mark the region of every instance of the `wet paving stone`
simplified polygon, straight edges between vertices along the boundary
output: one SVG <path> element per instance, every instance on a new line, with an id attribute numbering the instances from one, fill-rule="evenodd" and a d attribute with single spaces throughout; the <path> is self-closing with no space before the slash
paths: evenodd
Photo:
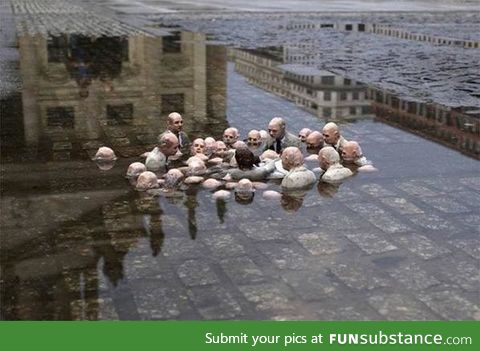
<path id="1" fill-rule="evenodd" d="M 472 191 L 459 191 L 451 194 L 453 198 L 460 202 L 467 204 L 469 206 L 476 207 L 476 208 L 480 206 L 480 193 L 479 193 Z"/>
<path id="2" fill-rule="evenodd" d="M 74 300 L 70 303 L 72 320 L 118 320 L 119 317 L 115 310 L 113 302 L 110 298 L 97 298 L 99 299 L 94 299 Z"/>
<path id="3" fill-rule="evenodd" d="M 324 299 L 328 297 L 333 297 L 339 294 L 339 283 L 333 281 L 325 275 L 326 271 L 314 270 L 312 271 L 298 271 L 281 273 L 282 279 L 303 299 L 307 301 L 316 301 Z"/>
<path id="4" fill-rule="evenodd" d="M 384 274 L 374 267 L 368 266 L 364 264 L 363 265 L 355 264 L 355 262 L 351 262 L 349 263 L 337 263 L 330 268 L 331 273 L 345 284 L 352 289 L 361 291 L 370 290 L 378 288 L 391 287 L 393 282 Z"/>
<path id="5" fill-rule="evenodd" d="M 466 240 L 459 239 L 455 239 L 457 240 L 453 240 L 449 241 L 449 243 L 457 248 L 458 248 L 465 252 L 469 255 L 478 260 L 480 260 L 480 240 L 476 239 L 464 239 Z"/>
<path id="6" fill-rule="evenodd" d="M 414 300 L 409 296 L 398 294 L 387 294 L 385 295 L 380 294 L 376 295 L 373 295 L 367 299 L 371 306 L 376 309 L 379 314 L 390 320 L 436 320 L 439 318 L 429 311 L 421 302 Z"/>
<path id="7" fill-rule="evenodd" d="M 209 265 L 202 261 L 198 260 L 189 260 L 181 264 L 177 269 L 177 273 L 180 279 L 188 286 L 193 286 L 213 284 L 220 282 L 216 275 L 212 270 Z"/>
<path id="8" fill-rule="evenodd" d="M 246 251 L 243 245 L 239 244 L 233 235 L 223 234 L 215 234 L 208 237 L 203 238 L 203 240 L 214 256 L 219 257 L 233 257 L 238 256 L 245 255 Z"/>
<path id="9" fill-rule="evenodd" d="M 416 206 L 412 203 L 407 200 L 408 199 L 397 197 L 384 197 L 386 198 L 381 198 L 380 201 L 391 208 L 395 211 L 403 215 L 412 214 L 416 214 L 423 213 L 424 211 Z"/>
<path id="10" fill-rule="evenodd" d="M 434 242 L 426 237 L 418 234 L 411 234 L 409 235 L 395 236 L 395 241 L 405 247 L 410 251 L 422 258 L 426 260 L 430 259 L 450 253 L 449 249 L 439 245 Z"/>
<path id="11" fill-rule="evenodd" d="M 139 281 L 132 281 L 131 283 L 134 288 L 132 290 L 137 307 L 138 314 L 142 320 L 169 319 L 174 319 L 180 316 L 183 310 L 188 309 L 188 298 L 186 294 L 168 287 L 159 284 L 158 281 L 152 280 L 141 280 Z"/>
<path id="12" fill-rule="evenodd" d="M 239 223 L 238 225 L 239 229 L 245 233 L 248 238 L 258 241 L 277 240 L 288 240 L 289 238 L 288 230 L 285 230 L 281 223 L 275 222 L 263 221 L 253 225 L 250 223 Z"/>
<path id="13" fill-rule="evenodd" d="M 419 197 L 420 198 L 432 196 L 436 196 L 439 194 L 438 193 L 425 186 L 423 186 L 418 182 L 414 182 L 410 181 L 412 182 L 403 182 L 396 185 L 397 187 L 398 188 L 407 193 L 413 196 Z"/>
<path id="14" fill-rule="evenodd" d="M 383 232 L 392 234 L 396 233 L 405 232 L 411 228 L 387 213 L 382 209 L 372 204 L 358 203 L 347 203 L 346 206 L 361 215 L 372 224 L 383 231 Z"/>
<path id="15" fill-rule="evenodd" d="M 287 288 L 282 285 L 274 284 L 258 284 L 260 285 L 243 286 L 238 288 L 247 300 L 254 304 L 256 309 L 260 311 L 267 311 L 273 313 L 279 313 L 283 311 L 294 311 L 295 309 L 291 302 L 293 295 Z"/>
<path id="16" fill-rule="evenodd" d="M 448 283 L 452 282 L 456 284 L 466 291 L 469 292 L 478 292 L 480 289 L 480 273 L 478 265 L 478 261 L 473 260 L 468 260 L 464 257 L 460 257 L 456 255 L 452 257 L 446 257 L 438 262 L 438 269 L 437 278 L 443 282 Z"/>
<path id="17" fill-rule="evenodd" d="M 393 268 L 387 270 L 389 275 L 396 281 L 403 286 L 410 290 L 421 290 L 429 288 L 436 285 L 440 284 L 440 281 L 433 276 L 414 262 L 402 262 L 401 264 Z"/>
<path id="18" fill-rule="evenodd" d="M 345 234 L 346 237 L 360 247 L 360 249 L 368 254 L 382 253 L 398 249 L 395 245 L 388 241 L 384 234 L 376 233 L 369 233 L 361 232 L 359 233 Z"/>
<path id="19" fill-rule="evenodd" d="M 423 293 L 419 295 L 419 299 L 435 312 L 447 320 L 480 320 L 480 309 L 478 305 L 472 303 L 463 297 L 459 291 L 446 291 Z"/>
<path id="20" fill-rule="evenodd" d="M 396 194 L 391 191 L 386 189 L 380 185 L 376 184 L 367 184 L 362 186 L 361 187 L 362 191 L 363 191 L 369 194 L 374 197 L 378 197 L 395 196 Z"/>
<path id="21" fill-rule="evenodd" d="M 425 229 L 436 231 L 441 231 L 444 233 L 455 233 L 457 230 L 455 226 L 449 221 L 432 213 L 426 213 L 422 214 L 412 215 L 407 218 L 415 224 Z"/>
<path id="22" fill-rule="evenodd" d="M 188 291 L 188 296 L 195 306 L 202 318 L 209 320 L 230 319 L 237 319 L 242 317 L 243 312 L 241 307 L 237 300 L 227 291 L 224 288 L 214 285 L 213 286 L 195 287 Z"/>
<path id="23" fill-rule="evenodd" d="M 459 182 L 475 190 L 480 192 L 480 177 L 476 176 L 478 177 L 471 177 L 461 178 Z"/>
<path id="24" fill-rule="evenodd" d="M 469 212 L 468 208 L 453 200 L 449 197 L 430 197 L 426 198 L 423 198 L 422 201 L 442 212 L 447 213 L 462 213 Z"/>
<path id="25" fill-rule="evenodd" d="M 221 260 L 219 263 L 222 268 L 229 278 L 237 285 L 247 285 L 265 282 L 267 278 L 263 273 L 259 266 L 258 266 L 248 257 L 237 257 Z"/>
<path id="26" fill-rule="evenodd" d="M 304 250 L 295 245 L 289 244 L 272 243 L 270 244 L 259 244 L 257 248 L 261 252 L 277 267 L 280 269 L 287 269 L 298 270 L 305 269 L 311 263 L 306 255 Z"/>
<path id="27" fill-rule="evenodd" d="M 204 245 L 200 241 L 192 240 L 187 237 L 181 238 L 175 237 L 165 239 L 162 249 L 163 255 L 168 258 L 172 260 L 184 260 L 194 258 L 199 258 L 203 257 L 206 250 Z"/>
<path id="28" fill-rule="evenodd" d="M 302 246 L 309 252 L 313 255 L 329 255 L 341 252 L 345 250 L 345 242 L 340 239 L 335 235 L 324 232 L 318 232 L 314 233 L 307 233 L 298 235 L 297 239 Z"/>

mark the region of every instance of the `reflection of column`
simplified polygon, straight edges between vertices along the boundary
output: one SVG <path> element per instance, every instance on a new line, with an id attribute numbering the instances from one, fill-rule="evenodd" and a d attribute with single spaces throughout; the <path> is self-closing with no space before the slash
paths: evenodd
<path id="1" fill-rule="evenodd" d="M 206 100 L 206 54 L 205 35 L 198 33 L 185 33 L 187 34 L 185 39 L 193 41 L 193 51 L 192 55 L 193 63 L 193 104 L 195 117 L 198 122 L 205 123 L 207 115 L 206 108 L 207 101 Z M 192 38 L 186 38 L 190 36 Z"/>
<path id="2" fill-rule="evenodd" d="M 226 119 L 226 75 L 227 67 L 226 56 L 227 52 L 225 47 L 212 45 L 207 45 L 207 111 L 209 119 L 214 119 L 219 122 Z"/>
<path id="3" fill-rule="evenodd" d="M 38 144 L 39 137 L 41 132 L 39 119 L 40 113 L 38 106 L 36 95 L 36 84 L 38 77 L 37 54 L 37 48 L 35 44 L 35 39 L 27 36 L 19 37 L 20 65 L 23 84 L 22 100 L 23 106 L 23 112 L 25 136 L 26 145 L 34 145 Z"/>

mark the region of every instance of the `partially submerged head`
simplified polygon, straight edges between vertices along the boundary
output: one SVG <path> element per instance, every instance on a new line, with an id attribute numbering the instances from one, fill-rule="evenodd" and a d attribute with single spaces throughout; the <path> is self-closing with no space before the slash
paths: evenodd
<path id="1" fill-rule="evenodd" d="M 235 199 L 238 203 L 245 204 L 251 203 L 253 200 L 255 189 L 252 182 L 248 179 L 245 179 L 245 178 L 240 180 L 237 184 L 235 188 Z"/>
<path id="2" fill-rule="evenodd" d="M 98 149 L 93 159 L 95 161 L 115 161 L 117 158 L 114 152 L 111 148 L 103 146 Z"/>
<path id="3" fill-rule="evenodd" d="M 304 162 L 302 153 L 299 148 L 295 147 L 287 147 L 283 152 L 281 156 L 282 161 L 282 165 L 285 170 L 290 170 L 294 168 L 302 166 Z"/>
<path id="4" fill-rule="evenodd" d="M 202 154 L 206 153 L 205 152 L 205 145 L 206 147 L 205 141 L 201 138 L 197 138 L 192 142 L 191 149 L 191 155 Z"/>
<path id="5" fill-rule="evenodd" d="M 239 133 L 237 128 L 231 127 L 230 127 L 226 129 L 225 130 L 223 134 L 223 141 L 227 147 L 232 147 L 233 144 L 237 141 L 239 137 Z"/>
<path id="6" fill-rule="evenodd" d="M 146 172 L 143 172 L 138 176 L 136 186 L 136 190 L 143 191 L 154 188 L 158 188 L 158 181 L 157 177 L 154 173 L 149 171 L 144 171 Z"/>
<path id="7" fill-rule="evenodd" d="M 318 131 L 313 131 L 307 136 L 305 141 L 307 149 L 318 149 L 318 150 L 322 148 L 324 144 L 324 139 L 322 134 Z"/>
<path id="8" fill-rule="evenodd" d="M 340 157 L 338 153 L 333 147 L 328 146 L 323 148 L 322 148 L 319 153 L 319 162 L 320 168 L 322 168 L 325 172 L 331 166 L 340 162 Z"/>
<path id="9" fill-rule="evenodd" d="M 131 164 L 130 164 L 127 170 L 126 176 L 127 178 L 136 179 L 141 173 L 146 171 L 146 167 L 143 163 L 139 162 L 135 162 Z"/>
<path id="10" fill-rule="evenodd" d="M 175 155 L 178 151 L 179 146 L 179 142 L 177 136 L 170 132 L 167 132 L 162 134 L 159 139 L 159 149 L 166 157 Z"/>
<path id="11" fill-rule="evenodd" d="M 358 142 L 354 141 L 349 141 L 344 144 L 344 145 L 342 149 L 342 160 L 347 163 L 353 163 L 357 160 L 363 156 L 362 150 Z"/>
<path id="12" fill-rule="evenodd" d="M 165 182 L 164 184 L 165 188 L 173 188 L 177 186 L 183 178 L 184 176 L 183 174 L 180 170 L 176 169 L 171 169 L 164 175 Z"/>
<path id="13" fill-rule="evenodd" d="M 322 132 L 325 143 L 329 144 L 330 145 L 335 145 L 339 139 L 340 137 L 340 133 L 337 124 L 333 123 L 334 122 L 329 122 L 323 127 Z"/>
<path id="14" fill-rule="evenodd" d="M 300 130 L 298 136 L 301 142 L 305 142 L 307 138 L 312 131 L 312 130 L 308 128 L 304 128 Z"/>
<path id="15" fill-rule="evenodd" d="M 260 132 L 257 130 L 250 130 L 247 135 L 247 145 L 251 147 L 256 147 L 262 144 L 262 138 Z"/>

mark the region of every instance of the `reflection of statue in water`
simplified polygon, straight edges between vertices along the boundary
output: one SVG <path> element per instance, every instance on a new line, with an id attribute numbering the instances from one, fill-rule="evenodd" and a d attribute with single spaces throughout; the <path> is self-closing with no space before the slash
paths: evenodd
<path id="1" fill-rule="evenodd" d="M 336 193 L 337 193 L 339 189 L 340 183 L 329 183 L 320 181 L 317 185 L 317 190 L 320 195 L 324 197 L 333 198 Z"/>
<path id="2" fill-rule="evenodd" d="M 307 192 L 305 191 L 287 191 L 282 193 L 281 204 L 282 207 L 285 211 L 290 212 L 294 212 L 298 211 L 301 207 L 302 205 Z"/>
<path id="3" fill-rule="evenodd" d="M 195 186 L 188 188 L 185 192 L 187 196 L 183 204 L 187 207 L 188 217 L 188 224 L 189 234 L 192 240 L 196 239 L 197 230 L 196 215 L 196 208 L 198 205 L 197 197 L 198 191 L 198 187 Z"/>
<path id="4" fill-rule="evenodd" d="M 217 215 L 220 222 L 222 225 L 224 222 L 224 218 L 227 211 L 226 203 L 224 199 L 220 198 L 216 199 L 216 205 Z"/>
<path id="5" fill-rule="evenodd" d="M 145 231 L 147 235 L 150 239 L 150 245 L 152 252 L 152 256 L 156 257 L 160 252 L 163 245 L 165 235 L 163 231 L 162 224 L 160 218 L 156 221 L 152 221 L 152 215 L 143 215 L 142 221 Z"/>

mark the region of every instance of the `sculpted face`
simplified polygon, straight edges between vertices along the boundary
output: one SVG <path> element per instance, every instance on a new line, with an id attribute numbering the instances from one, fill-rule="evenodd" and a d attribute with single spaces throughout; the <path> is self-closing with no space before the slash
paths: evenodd
<path id="1" fill-rule="evenodd" d="M 183 126 L 183 119 L 181 115 L 177 113 L 173 112 L 175 113 L 171 113 L 168 118 L 168 129 L 173 132 L 176 133 L 180 132 L 182 130 Z"/>
<path id="2" fill-rule="evenodd" d="M 338 127 L 333 123 L 327 123 L 323 129 L 322 132 L 325 143 L 332 145 L 336 144 L 340 136 L 338 129 Z"/>
<path id="3" fill-rule="evenodd" d="M 282 161 L 282 165 L 285 170 L 290 170 L 293 168 L 301 166 L 303 163 L 303 156 L 300 150 L 296 147 L 287 147 L 283 152 L 281 157 Z"/>
<path id="4" fill-rule="evenodd" d="M 238 131 L 234 128 L 228 128 L 224 131 L 223 136 L 223 142 L 228 146 L 229 146 L 235 143 L 238 139 Z"/>
<path id="5" fill-rule="evenodd" d="M 224 142 L 222 141 L 217 141 L 216 144 L 216 155 L 218 155 L 220 157 L 224 157 L 227 151 L 227 148 Z"/>
<path id="6" fill-rule="evenodd" d="M 298 136 L 301 141 L 301 142 L 305 142 L 307 138 L 312 131 L 311 130 L 307 128 L 302 128 L 304 129 L 301 129 L 298 135 Z"/>
<path id="7" fill-rule="evenodd" d="M 259 146 L 261 143 L 261 137 L 260 132 L 256 131 L 258 130 L 253 130 L 248 133 L 247 142 L 248 146 Z"/>
<path id="8" fill-rule="evenodd" d="M 271 122 L 268 126 L 268 132 L 271 137 L 271 138 L 276 139 L 282 137 L 284 133 L 284 129 L 280 124 L 275 122 Z"/>
<path id="9" fill-rule="evenodd" d="M 130 164 L 128 168 L 126 176 L 129 178 L 133 178 L 136 179 L 142 172 L 146 171 L 146 168 L 144 164 L 139 162 L 135 162 L 131 164 Z"/>
<path id="10" fill-rule="evenodd" d="M 204 154 L 205 150 L 205 143 L 203 139 L 199 138 L 198 138 L 193 141 L 191 151 L 192 155 L 199 154 Z"/>
<path id="11" fill-rule="evenodd" d="M 352 141 L 348 141 L 350 142 L 345 143 L 344 147 L 342 148 L 341 155 L 344 162 L 348 163 L 352 163 L 362 156 L 362 153 L 360 147 L 357 142 Z"/>
<path id="12" fill-rule="evenodd" d="M 142 191 L 158 187 L 158 180 L 156 176 L 153 172 L 147 171 L 145 171 L 140 174 L 137 180 L 136 189 Z"/>
<path id="13" fill-rule="evenodd" d="M 308 135 L 305 142 L 307 147 L 307 149 L 317 149 L 322 147 L 324 143 L 323 134 L 317 131 L 314 131 Z"/>
<path id="14" fill-rule="evenodd" d="M 178 138 L 173 134 L 171 133 L 166 133 L 166 135 L 162 138 L 161 143 L 161 147 L 160 149 L 162 153 L 166 156 L 172 156 L 176 154 L 178 152 L 179 144 Z"/>
<path id="15" fill-rule="evenodd" d="M 205 154 L 208 155 L 214 154 L 216 150 L 216 141 L 212 137 L 209 137 L 205 138 Z"/>

